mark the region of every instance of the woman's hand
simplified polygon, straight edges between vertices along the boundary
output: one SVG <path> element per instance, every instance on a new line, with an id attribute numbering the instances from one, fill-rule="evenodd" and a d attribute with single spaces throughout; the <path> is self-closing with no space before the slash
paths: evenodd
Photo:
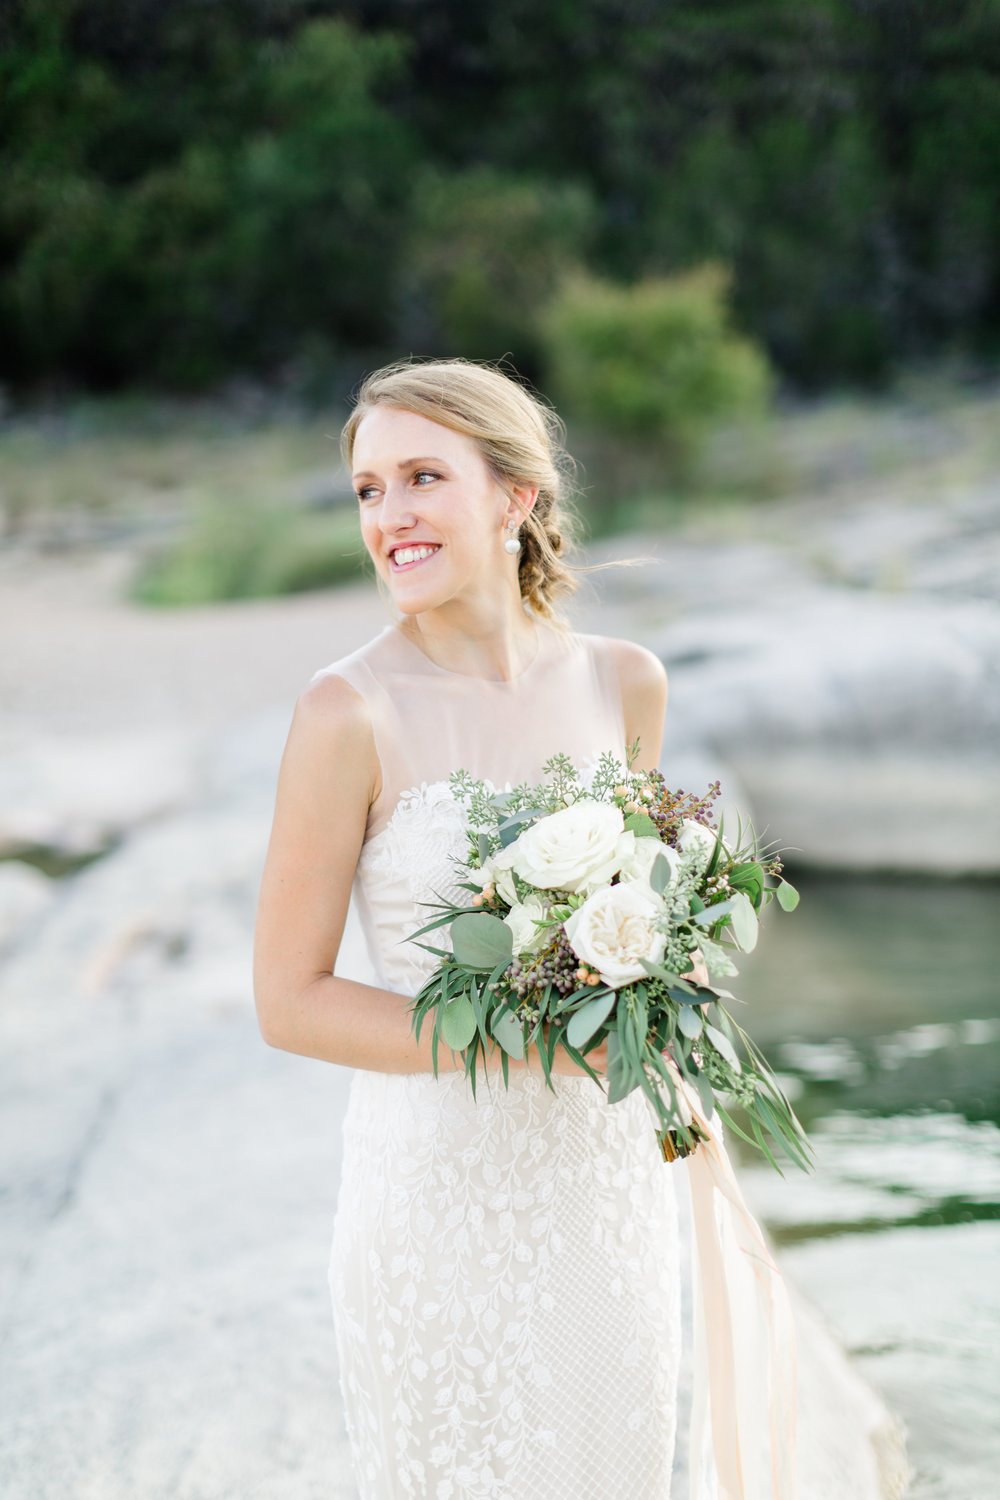
<path id="1" fill-rule="evenodd" d="M 703 956 L 700 949 L 696 948 L 691 952 L 697 955 L 692 967 L 680 975 L 681 978 L 702 985 L 709 985 L 711 981 Z"/>

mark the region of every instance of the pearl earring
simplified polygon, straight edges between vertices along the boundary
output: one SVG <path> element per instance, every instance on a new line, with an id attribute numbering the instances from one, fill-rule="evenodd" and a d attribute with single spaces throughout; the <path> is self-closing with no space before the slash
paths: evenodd
<path id="1" fill-rule="evenodd" d="M 521 544 L 517 534 L 516 522 L 512 521 L 508 521 L 506 525 L 510 535 L 504 540 L 504 548 L 506 552 L 513 555 L 517 553 L 520 549 Z"/>

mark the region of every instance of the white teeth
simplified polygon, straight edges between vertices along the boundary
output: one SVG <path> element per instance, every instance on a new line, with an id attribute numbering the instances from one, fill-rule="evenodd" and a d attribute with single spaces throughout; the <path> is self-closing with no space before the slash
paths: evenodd
<path id="1" fill-rule="evenodd" d="M 394 560 L 397 565 L 402 565 L 431 555 L 439 549 L 435 547 L 402 548 L 396 549 L 393 555 Z"/>

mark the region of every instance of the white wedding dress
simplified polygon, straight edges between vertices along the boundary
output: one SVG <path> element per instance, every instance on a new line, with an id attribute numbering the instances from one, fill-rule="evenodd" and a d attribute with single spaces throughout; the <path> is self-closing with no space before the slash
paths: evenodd
<path id="1" fill-rule="evenodd" d="M 351 1079 L 329 1273 L 346 1422 L 360 1500 L 669 1500 L 681 1335 L 676 1165 L 661 1161 L 647 1105 L 637 1091 L 613 1106 L 588 1076 L 556 1075 L 554 1094 L 539 1073 L 511 1069 L 509 1090 L 500 1075 L 478 1077 L 476 1101 L 462 1072 L 398 1074 L 356 1070 Z M 380 986 L 414 997 L 438 960 L 405 937 L 436 914 L 421 902 L 469 898 L 457 888 L 454 858 L 465 854 L 465 808 L 449 788 L 449 773 L 461 766 L 500 789 L 541 779 L 544 761 L 561 750 L 587 773 L 606 749 L 626 763 L 622 703 L 610 645 L 604 637 L 539 627 L 539 649 L 530 666 L 511 682 L 485 680 L 441 668 L 392 623 L 365 646 L 321 670 L 343 676 L 369 702 L 383 779 L 356 872 L 354 898 Z M 444 947 L 441 929 L 422 939 Z"/>

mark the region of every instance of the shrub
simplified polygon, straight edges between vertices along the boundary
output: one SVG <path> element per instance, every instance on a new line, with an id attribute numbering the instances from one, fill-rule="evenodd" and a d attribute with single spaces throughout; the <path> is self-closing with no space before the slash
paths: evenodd
<path id="1" fill-rule="evenodd" d="M 658 460 L 666 460 L 679 477 L 690 471 L 709 432 L 720 422 L 757 416 L 768 408 L 774 380 L 765 355 L 729 327 L 726 300 L 730 278 L 724 265 L 714 262 L 672 277 L 647 277 L 629 286 L 616 285 L 577 271 L 570 274 L 544 313 L 543 329 L 549 389 L 570 420 L 590 426 L 620 446 L 637 448 Z"/>
<path id="2" fill-rule="evenodd" d="M 367 554 L 360 539 L 355 511 L 323 512 L 292 510 L 259 500 L 239 505 L 212 495 L 203 501 L 189 531 L 178 541 L 149 555 L 133 581 L 132 595 L 138 602 L 160 606 L 178 606 L 281 595 L 326 587 L 360 577 Z"/>

